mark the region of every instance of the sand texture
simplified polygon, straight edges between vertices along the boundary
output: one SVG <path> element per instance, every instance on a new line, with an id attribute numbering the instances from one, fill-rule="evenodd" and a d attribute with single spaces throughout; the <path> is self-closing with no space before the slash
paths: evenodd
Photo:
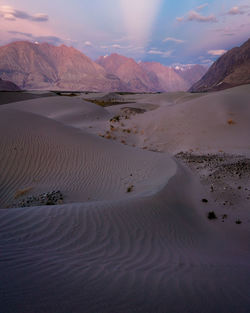
<path id="1" fill-rule="evenodd" d="M 190 94 L 186 93 L 122 95 L 116 98 L 123 103 L 108 107 L 102 107 L 83 99 L 109 98 L 108 94 L 80 94 L 74 97 L 60 96 L 46 97 L 10 103 L 0 107 L 0 312 L 9 313 L 167 313 L 248 313 L 250 309 L 250 215 L 248 197 L 250 186 L 249 136 L 250 100 L 250 86 L 243 86 L 210 94 Z M 208 211 L 215 211 L 217 218 L 213 220 L 207 218 Z M 233 207 L 222 204 L 227 200 L 233 202 Z M 227 199 L 232 192 L 236 193 L 232 200 Z M 242 224 L 234 223 L 239 216 Z"/>

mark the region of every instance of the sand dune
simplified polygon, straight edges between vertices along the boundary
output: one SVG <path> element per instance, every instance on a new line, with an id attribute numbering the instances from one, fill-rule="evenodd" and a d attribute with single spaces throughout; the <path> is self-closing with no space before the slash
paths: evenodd
<path id="1" fill-rule="evenodd" d="M 17 109 L 22 111 L 34 113 L 38 115 L 50 118 L 63 123 L 70 126 L 81 127 L 81 123 L 82 124 L 87 121 L 96 121 L 102 119 L 107 120 L 110 116 L 108 112 L 103 108 L 99 106 L 89 102 L 85 101 L 79 97 L 70 97 L 56 96 L 52 98 L 40 98 L 38 102 L 36 99 L 32 100 L 8 104 L 8 108 Z"/>
<path id="2" fill-rule="evenodd" d="M 158 153 L 120 144 L 124 132 L 115 130 L 117 140 L 108 140 L 98 136 L 98 132 L 110 126 L 110 117 L 119 113 L 124 105 L 105 108 L 83 101 L 82 96 L 42 98 L 0 106 L 0 176 L 0 252 L 0 274 L 1 280 L 0 311 L 7 313 L 66 313 L 70 312 L 99 313 L 166 313 L 195 312 L 249 313 L 250 297 L 249 237 L 238 228 L 224 233 L 219 221 L 209 221 L 206 215 L 212 204 L 210 196 L 194 174 L 167 153 Z M 126 142 L 142 144 L 147 137 L 154 147 L 161 143 L 164 151 L 174 152 L 180 149 L 195 149 L 198 143 L 200 149 L 220 149 L 236 150 L 249 149 L 247 135 L 243 136 L 243 130 L 248 133 L 248 86 L 212 95 L 194 95 L 186 94 L 125 96 L 126 99 L 137 99 L 133 107 L 145 107 L 148 112 L 132 115 L 127 119 L 122 119 L 119 128 L 138 127 L 138 133 L 127 134 Z M 64 205 L 17 208 L 5 208 L 15 200 L 14 195 L 17 190 L 32 187 L 28 194 L 36 194 L 58 189 L 64 194 Z M 231 125 L 227 124 L 228 117 L 236 122 Z M 209 200 L 208 205 L 200 200 L 204 197 Z M 127 188 L 133 185 L 131 192 L 127 192 Z M 224 140 L 230 135 L 231 141 Z M 213 111 L 219 112 L 215 117 Z"/>
<path id="3" fill-rule="evenodd" d="M 121 121 L 125 124 L 125 128 L 136 129 L 138 134 L 137 136 L 126 136 L 125 141 L 130 144 L 135 144 L 150 149 L 175 153 L 182 151 L 193 150 L 201 152 L 215 152 L 222 151 L 230 153 L 235 153 L 239 152 L 248 154 L 250 149 L 249 137 L 250 131 L 250 126 L 249 122 L 250 116 L 249 98 L 250 90 L 250 86 L 248 85 L 210 94 L 181 96 L 177 94 L 172 94 L 172 99 L 166 95 L 164 103 L 164 95 L 160 95 L 161 101 L 157 102 L 161 106 L 155 110 L 143 114 L 139 114 L 126 121 Z M 119 114 L 120 107 L 111 108 L 113 114 Z"/>
<path id="4" fill-rule="evenodd" d="M 209 224 L 203 215 L 197 211 L 189 193 L 193 191 L 195 184 L 185 172 L 180 169 L 174 180 L 157 195 L 145 198 L 118 201 L 65 205 L 65 206 L 4 210 L 0 211 L 1 244 L 3 248 L 1 258 L 1 281 L 4 288 L 1 307 L 4 312 L 127 312 L 167 312 L 170 306 L 172 312 L 248 312 L 250 301 L 248 293 L 250 268 L 247 256 L 224 239 L 218 231 Z M 175 187 L 181 184 L 183 189 Z"/>
<path id="5" fill-rule="evenodd" d="M 1 142 L 1 205 L 10 205 L 16 191 L 32 186 L 32 192 L 37 194 L 51 190 L 60 189 L 69 201 L 80 201 L 114 199 L 118 197 L 124 198 L 138 193 L 151 192 L 166 182 L 174 174 L 176 167 L 173 161 L 165 156 L 145 153 L 139 150 L 132 153 L 131 148 L 105 141 L 96 136 L 80 132 L 74 128 L 66 126 L 54 120 L 30 113 L 18 111 L 13 109 L 2 109 L 0 119 L 0 131 L 5 135 Z M 133 194 L 127 193 L 127 187 L 135 185 Z M 159 175 L 164 171 L 165 175 Z"/>
<path id="6" fill-rule="evenodd" d="M 19 101 L 29 100 L 31 99 L 45 97 L 54 96 L 55 94 L 51 92 L 45 91 L 39 91 L 27 92 L 23 91 L 11 92 L 6 91 L 2 92 L 0 90 L 0 105 L 14 102 Z"/>

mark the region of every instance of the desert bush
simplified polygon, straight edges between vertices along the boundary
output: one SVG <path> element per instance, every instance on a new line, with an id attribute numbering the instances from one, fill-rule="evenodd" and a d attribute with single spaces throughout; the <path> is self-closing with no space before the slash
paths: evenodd
<path id="1" fill-rule="evenodd" d="M 110 122 L 119 122 L 121 117 L 119 116 L 121 115 L 116 115 L 118 116 L 114 116 L 114 117 L 110 119 Z"/>
<path id="2" fill-rule="evenodd" d="M 235 121 L 234 121 L 231 119 L 230 119 L 226 122 L 230 125 L 232 125 L 236 124 Z"/>
<path id="3" fill-rule="evenodd" d="M 217 219 L 217 217 L 214 211 L 212 211 L 208 212 L 208 216 L 207 214 L 208 219 Z"/>
<path id="4" fill-rule="evenodd" d="M 133 191 L 134 186 L 132 185 L 130 185 L 127 189 L 127 193 L 129 193 Z"/>

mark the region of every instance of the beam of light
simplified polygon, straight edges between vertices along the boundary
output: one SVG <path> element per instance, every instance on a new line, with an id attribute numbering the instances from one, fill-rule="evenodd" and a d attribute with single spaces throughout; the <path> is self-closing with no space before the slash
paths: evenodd
<path id="1" fill-rule="evenodd" d="M 121 7 L 126 30 L 128 38 L 132 42 L 140 45 L 145 46 L 152 32 L 152 28 L 159 9 L 161 4 L 162 0 L 120 0 Z"/>

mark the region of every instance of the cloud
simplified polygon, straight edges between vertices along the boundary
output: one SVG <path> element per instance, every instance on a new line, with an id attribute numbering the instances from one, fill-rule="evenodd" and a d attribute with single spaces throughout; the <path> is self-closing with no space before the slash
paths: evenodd
<path id="1" fill-rule="evenodd" d="M 117 49 L 121 49 L 122 48 L 121 45 L 117 44 L 113 44 L 112 47 L 113 48 Z"/>
<path id="2" fill-rule="evenodd" d="M 235 36 L 237 34 L 233 33 L 224 33 L 223 36 L 228 37 Z"/>
<path id="3" fill-rule="evenodd" d="M 203 66 L 207 66 L 211 65 L 214 61 L 210 59 L 206 56 L 201 56 L 197 58 L 201 61 L 200 62 Z"/>
<path id="4" fill-rule="evenodd" d="M 185 21 L 193 21 L 206 23 L 207 22 L 217 22 L 215 15 L 211 14 L 213 15 L 206 16 L 202 15 L 196 11 L 194 10 L 190 11 L 184 16 L 182 17 L 177 17 L 176 20 L 180 22 Z"/>
<path id="5" fill-rule="evenodd" d="M 39 42 L 44 42 L 49 43 L 55 45 L 61 44 L 64 43 L 64 40 L 56 36 L 34 36 L 33 39 L 34 41 Z"/>
<path id="6" fill-rule="evenodd" d="M 178 44 L 183 43 L 186 41 L 184 40 L 183 40 L 171 37 L 168 37 L 164 39 L 163 42 L 171 42 L 180 43 Z"/>
<path id="7" fill-rule="evenodd" d="M 91 42 L 89 41 L 85 41 L 84 45 L 88 47 L 92 47 L 93 46 Z"/>
<path id="8" fill-rule="evenodd" d="M 48 15 L 42 13 L 38 13 L 34 15 L 29 17 L 29 19 L 31 19 L 33 21 L 39 22 L 43 22 L 48 21 Z"/>
<path id="9" fill-rule="evenodd" d="M 128 46 L 122 46 L 119 44 L 108 44 L 106 45 L 101 45 L 100 48 L 103 49 L 110 49 L 108 50 L 117 49 L 124 49 L 131 50 L 135 50 L 139 49 L 138 47 Z"/>
<path id="10" fill-rule="evenodd" d="M 16 31 L 8 31 L 8 33 L 14 35 L 18 37 L 15 39 L 19 40 L 23 38 L 23 36 L 26 40 L 28 39 L 34 42 L 42 43 L 44 42 L 49 43 L 55 45 L 61 44 L 65 42 L 64 40 L 56 36 L 38 36 L 34 35 L 31 33 L 22 32 Z"/>
<path id="11" fill-rule="evenodd" d="M 240 10 L 241 9 L 237 6 L 236 6 L 232 8 L 228 11 L 229 16 L 230 15 L 235 15 L 244 14 L 244 12 Z"/>
<path id="12" fill-rule="evenodd" d="M 32 37 L 34 36 L 30 33 L 15 31 L 8 31 L 9 34 L 18 35 L 19 35 L 31 38 Z"/>
<path id="13" fill-rule="evenodd" d="M 211 65 L 214 61 L 209 59 L 205 59 L 200 62 L 204 65 Z"/>
<path id="14" fill-rule="evenodd" d="M 168 51 L 162 51 L 154 49 L 149 50 L 147 53 L 153 55 L 159 55 L 166 58 L 171 56 L 173 52 L 172 50 Z"/>
<path id="15" fill-rule="evenodd" d="M 229 36 L 234 36 L 239 32 L 235 29 L 233 29 L 226 27 L 222 28 L 217 28 L 213 30 L 213 31 L 217 33 L 221 33 L 221 36 L 225 36 L 226 38 L 226 36 L 231 37 Z"/>
<path id="16" fill-rule="evenodd" d="M 177 17 L 176 20 L 180 22 L 184 21 L 185 19 L 185 17 Z"/>
<path id="17" fill-rule="evenodd" d="M 205 3 L 199 6 L 195 8 L 197 9 L 195 10 L 199 11 L 208 6 L 208 3 Z"/>
<path id="18" fill-rule="evenodd" d="M 4 18 L 5 20 L 14 21 L 17 19 L 23 19 L 36 22 L 43 22 L 48 21 L 48 17 L 47 15 L 42 13 L 38 13 L 33 15 L 31 15 L 24 11 L 18 10 L 10 6 L 2 5 L 4 6 L 0 6 L 0 17 Z"/>
<path id="19" fill-rule="evenodd" d="M 234 23 L 231 23 L 227 26 L 222 27 L 213 29 L 214 34 L 213 37 L 220 38 L 220 40 L 222 40 L 224 39 L 220 37 L 236 37 L 233 39 L 235 39 L 242 36 L 242 38 L 247 38 L 249 37 L 250 23 L 246 23 L 240 24 L 239 23 L 247 19 L 243 17 L 239 19 L 238 24 Z M 241 39 L 242 42 L 245 39 Z"/>
<path id="20" fill-rule="evenodd" d="M 120 4 L 123 16 L 124 24 L 127 35 L 132 40 L 129 40 L 138 45 L 146 46 L 148 39 L 151 35 L 154 22 L 162 1 L 164 0 L 120 0 Z"/>
<path id="21" fill-rule="evenodd" d="M 227 50 L 220 49 L 222 50 L 209 50 L 208 53 L 209 55 L 216 56 L 220 56 L 227 52 Z"/>
<path id="22" fill-rule="evenodd" d="M 241 15 L 246 13 L 246 12 L 250 7 L 250 6 L 246 5 L 241 5 L 243 6 L 236 6 L 231 8 L 227 13 L 229 15 Z"/>
<path id="23" fill-rule="evenodd" d="M 217 22 L 217 20 L 215 16 L 215 15 L 204 16 L 193 10 L 194 11 L 190 11 L 188 14 L 187 20 L 189 21 L 206 22 Z"/>

